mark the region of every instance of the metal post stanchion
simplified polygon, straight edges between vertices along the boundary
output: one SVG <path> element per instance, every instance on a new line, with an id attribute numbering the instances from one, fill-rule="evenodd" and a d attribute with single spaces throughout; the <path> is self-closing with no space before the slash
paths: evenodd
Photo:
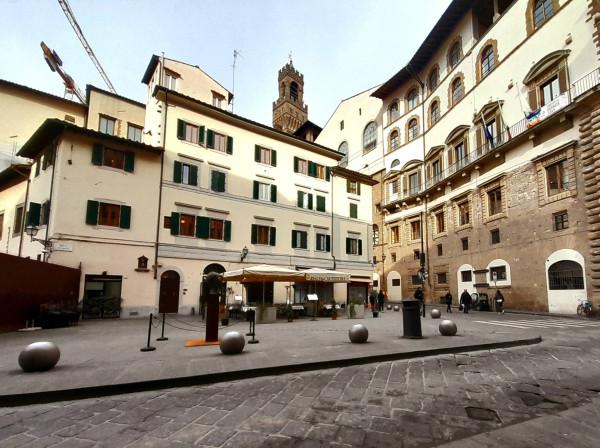
<path id="1" fill-rule="evenodd" d="M 253 318 L 250 322 L 251 333 L 252 339 L 249 341 L 247 342 L 250 344 L 254 344 L 259 343 L 259 340 L 255 339 L 255 333 L 256 317 L 256 313 L 254 313 Z"/>
<path id="2" fill-rule="evenodd" d="M 146 346 L 141 348 L 140 351 L 144 352 L 151 351 L 155 350 L 156 348 L 150 345 L 151 332 L 153 315 L 150 312 L 149 320 L 148 333 L 147 340 L 147 344 Z"/>
<path id="3" fill-rule="evenodd" d="M 163 314 L 162 319 L 162 323 L 161 336 L 155 340 L 159 341 L 164 341 L 168 340 L 168 338 L 164 336 L 165 322 L 165 313 L 161 313 Z"/>

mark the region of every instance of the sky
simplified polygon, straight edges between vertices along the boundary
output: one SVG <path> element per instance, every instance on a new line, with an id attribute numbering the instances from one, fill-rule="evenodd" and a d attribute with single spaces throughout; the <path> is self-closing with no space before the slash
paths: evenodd
<path id="1" fill-rule="evenodd" d="M 267 125 L 272 125 L 272 103 L 278 96 L 277 72 L 287 62 L 291 51 L 294 66 L 305 76 L 304 98 L 310 120 L 321 126 L 325 124 L 341 100 L 384 82 L 406 64 L 449 4 L 451 0 L 421 0 L 419 14 L 414 9 L 415 2 L 406 0 L 302 0 L 294 2 L 279 0 L 160 0 L 69 0 L 70 5 L 86 38 L 119 94 L 145 103 L 148 88 L 140 81 L 152 55 L 164 53 L 166 57 L 197 65 L 228 89 L 232 90 L 233 49 L 240 51 L 235 72 L 235 113 Z M 59 75 L 51 72 L 43 59 L 40 42 L 44 42 L 61 57 L 65 69 L 84 92 L 86 84 L 108 89 L 66 18 L 57 0 L 0 0 L 0 78 L 62 96 L 65 90 Z"/>

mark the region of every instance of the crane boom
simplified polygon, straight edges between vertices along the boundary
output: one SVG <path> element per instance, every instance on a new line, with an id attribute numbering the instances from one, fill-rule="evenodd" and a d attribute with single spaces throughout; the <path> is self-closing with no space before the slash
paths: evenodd
<path id="1" fill-rule="evenodd" d="M 43 42 L 40 43 L 44 54 L 44 57 L 52 72 L 57 72 L 63 80 L 66 91 L 71 92 L 80 100 L 82 104 L 86 104 L 86 98 L 80 90 L 71 76 L 66 73 L 62 66 L 62 61 L 56 52 L 52 50 Z"/>
<path id="2" fill-rule="evenodd" d="M 80 41 L 106 84 L 111 92 L 116 94 L 117 93 L 112 83 L 96 57 L 91 47 L 87 41 L 79 25 L 76 20 L 73 12 L 67 0 L 57 0 Z"/>

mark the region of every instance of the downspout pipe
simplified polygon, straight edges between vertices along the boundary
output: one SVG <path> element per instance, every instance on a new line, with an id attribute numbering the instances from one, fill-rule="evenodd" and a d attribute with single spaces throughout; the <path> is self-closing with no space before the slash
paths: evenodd
<path id="1" fill-rule="evenodd" d="M 168 90 L 165 90 L 164 122 L 162 133 L 162 147 L 163 151 L 161 154 L 160 168 L 159 191 L 158 197 L 157 218 L 156 226 L 155 245 L 154 257 L 153 274 L 153 278 L 157 280 L 158 262 L 158 254 L 160 231 L 160 223 L 162 203 L 163 178 L 164 168 L 164 156 L 166 144 L 167 119 L 168 107 Z"/>
<path id="2" fill-rule="evenodd" d="M 49 198 L 49 202 L 50 206 L 47 211 L 48 215 L 49 215 L 52 208 L 54 202 L 53 197 L 54 186 L 57 167 L 56 165 L 58 149 L 58 137 L 53 143 L 53 157 L 52 174 L 50 187 Z M 44 241 L 48 242 L 50 222 L 49 218 L 46 227 Z M 52 252 L 48 250 L 45 245 L 44 250 L 46 250 L 43 258 L 46 263 L 50 257 Z"/>
<path id="3" fill-rule="evenodd" d="M 332 170 L 331 175 L 331 241 L 330 248 L 331 252 L 330 252 L 333 262 L 333 270 L 336 270 L 336 264 L 337 266 L 336 258 L 334 254 L 334 197 L 334 179 L 335 175 Z"/>
<path id="4" fill-rule="evenodd" d="M 29 195 L 30 183 L 31 182 L 30 175 L 26 175 L 17 169 L 12 166 L 10 167 L 19 174 L 27 179 L 26 191 L 25 200 L 23 208 L 21 224 L 21 228 L 19 229 L 20 233 L 19 243 L 18 256 L 21 257 L 22 255 L 23 238 L 24 234 L 26 212 Z M 16 229 L 13 229 L 13 235 L 14 233 Z"/>

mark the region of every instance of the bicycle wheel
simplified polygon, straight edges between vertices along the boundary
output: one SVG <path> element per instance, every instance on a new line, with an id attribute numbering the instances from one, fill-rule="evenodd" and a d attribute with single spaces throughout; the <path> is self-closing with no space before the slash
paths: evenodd
<path id="1" fill-rule="evenodd" d="M 582 316 L 584 311 L 583 308 L 583 307 L 580 303 L 577 307 L 577 314 L 578 316 Z"/>

